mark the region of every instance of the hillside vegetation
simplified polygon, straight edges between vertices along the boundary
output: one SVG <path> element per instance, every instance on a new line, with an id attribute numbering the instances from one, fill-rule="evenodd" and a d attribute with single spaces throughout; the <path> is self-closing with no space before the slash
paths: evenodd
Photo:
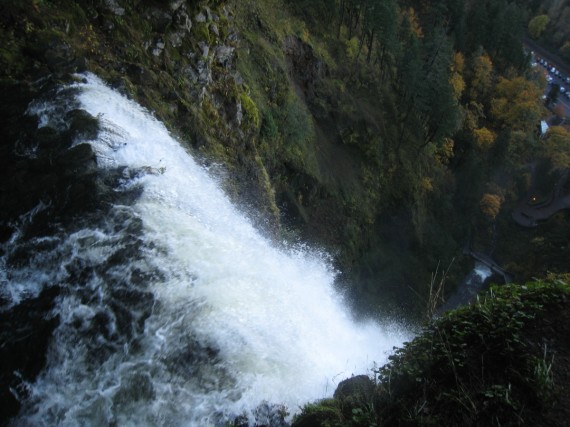
<path id="1" fill-rule="evenodd" d="M 560 167 L 560 144 L 541 145 L 535 129 L 543 114 L 541 77 L 529 71 L 520 40 L 528 12 L 516 2 L 411 1 L 331 0 L 286 2 L 281 0 L 199 1 L 7 0 L 1 4 L 0 34 L 5 42 L 0 50 L 2 85 L 8 95 L 20 88 L 31 97 L 38 81 L 55 83 L 69 78 L 71 72 L 91 70 L 154 112 L 207 163 L 221 164 L 227 192 L 246 210 L 250 210 L 269 234 L 292 241 L 300 238 L 331 253 L 342 275 L 339 281 L 356 307 L 366 312 L 418 312 L 423 307 L 431 274 L 439 264 L 451 264 L 447 283 L 460 282 L 471 262 L 459 256 L 468 242 L 477 250 L 496 251 L 501 263 L 516 273 L 517 279 L 527 280 L 538 271 L 565 271 L 560 261 L 568 256 L 568 244 L 550 244 L 553 231 L 538 230 L 532 241 L 541 241 L 541 260 L 528 262 L 533 249 L 524 233 L 513 227 L 509 211 L 530 184 L 528 165 L 544 158 L 546 190 Z M 568 232 L 565 216 L 553 226 L 557 235 Z M 560 128 L 551 137 L 568 145 L 568 132 Z"/>
<path id="2" fill-rule="evenodd" d="M 492 288 L 472 305 L 447 314 L 433 323 L 421 334 L 390 357 L 391 362 L 375 371 L 374 382 L 365 376 L 354 377 L 340 384 L 333 398 L 306 405 L 300 415 L 296 416 L 293 426 L 497 426 L 560 426 L 568 424 L 568 390 L 570 349 L 566 337 L 569 332 L 569 292 L 568 277 L 551 277 L 545 282 L 531 282 L 523 286 L 513 285 Z"/>

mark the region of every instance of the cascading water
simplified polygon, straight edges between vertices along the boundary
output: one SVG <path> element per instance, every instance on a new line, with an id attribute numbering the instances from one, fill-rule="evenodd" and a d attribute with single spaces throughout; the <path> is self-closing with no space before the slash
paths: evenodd
<path id="1" fill-rule="evenodd" d="M 136 104 L 104 85 L 97 77 L 87 73 L 76 84 L 60 89 L 52 99 L 34 102 L 28 112 L 38 116 L 40 126 L 61 126 L 70 109 L 81 108 L 99 120 L 100 131 L 94 140 L 75 139 L 74 144 L 90 143 L 97 156 L 98 168 L 112 172 L 114 193 L 134 196 L 101 201 L 101 209 L 95 208 L 72 226 L 55 225 L 51 236 L 36 237 L 26 244 L 38 245 L 33 260 L 15 265 L 0 264 L 3 275 L 10 278 L 9 297 L 3 297 L 12 304 L 38 294 L 44 287 L 56 284 L 64 289 L 54 305 L 60 320 L 49 347 L 46 367 L 33 384 L 28 384 L 27 396 L 13 425 L 149 425 L 190 426 L 221 425 L 244 413 L 251 423 L 271 423 L 271 415 L 260 408 L 284 404 L 293 413 L 305 402 L 331 395 L 338 381 L 384 362 L 389 351 L 407 337 L 397 328 L 372 322 L 356 323 L 345 310 L 342 299 L 333 289 L 334 274 L 322 255 L 303 248 L 285 249 L 273 247 L 229 201 L 206 171 L 169 135 L 165 127 Z M 20 236 L 16 232 L 9 244 L 18 248 Z M 30 216 L 44 208 L 40 204 Z"/>

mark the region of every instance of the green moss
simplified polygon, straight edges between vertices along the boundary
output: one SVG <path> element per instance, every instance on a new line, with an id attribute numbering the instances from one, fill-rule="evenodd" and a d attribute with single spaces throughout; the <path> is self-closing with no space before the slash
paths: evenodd
<path id="1" fill-rule="evenodd" d="M 245 93 L 241 93 L 239 96 L 239 100 L 242 106 L 245 119 L 246 117 L 247 122 L 251 124 L 255 129 L 259 129 L 261 123 L 259 111 L 254 101 Z"/>
<path id="2" fill-rule="evenodd" d="M 325 399 L 316 403 L 311 403 L 304 406 L 301 413 L 295 416 L 291 427 L 308 427 L 321 426 L 325 427 L 340 426 L 342 421 L 342 414 L 337 401 L 333 399 Z"/>
<path id="3" fill-rule="evenodd" d="M 211 44 L 211 36 L 209 26 L 210 25 L 206 22 L 196 22 L 192 27 L 192 32 L 197 41 L 204 41 L 208 44 Z"/>

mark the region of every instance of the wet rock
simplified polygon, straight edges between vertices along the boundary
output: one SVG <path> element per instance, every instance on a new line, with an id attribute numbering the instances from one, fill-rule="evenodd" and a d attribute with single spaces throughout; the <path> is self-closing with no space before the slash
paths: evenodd
<path id="1" fill-rule="evenodd" d="M 177 28 L 178 28 L 187 32 L 189 32 L 190 31 L 192 27 L 192 23 L 191 19 L 186 10 L 186 8 L 180 8 L 182 9 L 178 10 L 174 17 L 173 21 Z"/>
<path id="2" fill-rule="evenodd" d="M 171 0 L 169 6 L 172 11 L 176 11 L 178 9 L 184 4 L 186 0 Z"/>
<path id="3" fill-rule="evenodd" d="M 236 84 L 238 85 L 242 85 L 246 82 L 245 81 L 241 75 L 238 71 L 237 71 L 233 73 L 232 76 L 234 79 Z"/>
<path id="4" fill-rule="evenodd" d="M 76 72 L 80 69 L 85 69 L 86 65 L 85 59 L 79 59 L 75 57 L 75 54 L 71 47 L 66 43 L 61 43 L 56 45 L 55 45 L 45 51 L 43 58 L 49 70 L 59 76 L 68 73 Z"/>
<path id="5" fill-rule="evenodd" d="M 210 23 L 213 19 L 213 15 L 209 7 L 205 7 L 204 9 L 206 13 L 207 19 Z"/>
<path id="6" fill-rule="evenodd" d="M 199 75 L 198 74 L 191 66 L 187 66 L 182 69 L 182 75 L 192 83 L 195 84 L 198 82 Z"/>
<path id="7" fill-rule="evenodd" d="M 105 5 L 107 9 L 108 10 L 114 14 L 119 16 L 123 16 L 125 13 L 125 9 L 120 6 L 117 1 L 118 0 L 105 0 Z"/>
<path id="8" fill-rule="evenodd" d="M 199 23 L 205 23 L 207 21 L 207 17 L 201 12 L 195 16 L 195 21 Z"/>
<path id="9" fill-rule="evenodd" d="M 301 88 L 306 96 L 310 99 L 315 98 L 315 84 L 327 74 L 327 70 L 323 61 L 317 57 L 312 47 L 297 37 L 295 36 L 290 36 L 285 39 L 284 45 L 290 69 L 294 79 Z"/>
<path id="10" fill-rule="evenodd" d="M 374 384 L 368 376 L 364 375 L 358 375 L 345 380 L 340 383 L 334 393 L 334 398 L 340 400 L 349 400 L 362 403 L 369 403 L 372 399 L 374 394 L 375 388 Z"/>
<path id="11" fill-rule="evenodd" d="M 131 63 L 127 65 L 125 70 L 131 82 L 135 85 L 149 86 L 153 84 L 156 79 L 153 72 L 142 66 L 138 64 Z"/>
<path id="12" fill-rule="evenodd" d="M 205 86 L 210 84 L 212 81 L 212 71 L 211 69 L 205 61 L 201 60 L 197 62 L 196 66 L 198 74 L 198 79 L 199 83 Z"/>
<path id="13" fill-rule="evenodd" d="M 206 59 L 209 55 L 210 48 L 208 44 L 202 41 L 198 43 L 199 48 L 202 50 L 202 57 Z"/>
<path id="14" fill-rule="evenodd" d="M 238 101 L 236 105 L 235 120 L 238 126 L 241 126 L 243 119 L 243 109 L 241 104 L 242 103 Z"/>
<path id="15" fill-rule="evenodd" d="M 20 408 L 20 403 L 27 395 L 26 382 L 33 381 L 45 365 L 47 350 L 53 331 L 59 325 L 59 318 L 51 313 L 56 298 L 62 290 L 58 287 L 46 288 L 37 298 L 29 299 L 6 311 L 0 312 L 0 372 L 0 422 L 16 415 Z"/>
<path id="16" fill-rule="evenodd" d="M 237 34 L 238 33 L 232 32 L 233 33 L 229 34 L 227 38 L 228 42 L 230 42 L 234 44 L 238 42 L 239 38 Z"/>
<path id="17" fill-rule="evenodd" d="M 96 157 L 91 146 L 89 144 L 83 143 L 84 144 L 79 144 L 64 152 L 57 158 L 56 163 L 57 166 L 65 169 L 68 173 L 73 175 L 80 171 L 85 172 L 86 167 L 96 168 Z"/>
<path id="18" fill-rule="evenodd" d="M 99 130 L 99 123 L 97 119 L 85 111 L 80 109 L 76 109 L 69 112 L 65 115 L 65 121 L 70 124 L 67 133 L 71 144 L 81 140 L 91 140 L 96 138 Z"/>
<path id="19" fill-rule="evenodd" d="M 160 40 L 157 40 L 152 50 L 152 54 L 156 57 L 160 56 L 162 53 L 165 47 L 165 44 L 163 40 L 159 39 Z"/>
<path id="20" fill-rule="evenodd" d="M 235 48 L 224 45 L 222 45 L 215 48 L 215 58 L 217 62 L 227 68 L 231 65 L 231 61 L 234 55 Z"/>
<path id="21" fill-rule="evenodd" d="M 167 29 L 172 23 L 173 18 L 172 15 L 160 9 L 155 8 L 151 10 L 149 14 L 149 18 L 153 31 L 160 33 L 165 33 Z"/>
<path id="22" fill-rule="evenodd" d="M 185 35 L 185 32 L 173 32 L 168 35 L 168 39 L 173 47 L 176 48 L 180 47 L 182 45 L 183 39 Z"/>

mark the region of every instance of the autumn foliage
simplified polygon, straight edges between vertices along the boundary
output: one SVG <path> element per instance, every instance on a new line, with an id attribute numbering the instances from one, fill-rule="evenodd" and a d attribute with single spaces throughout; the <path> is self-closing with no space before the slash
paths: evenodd
<path id="1" fill-rule="evenodd" d="M 500 211 L 503 200 L 500 196 L 495 194 L 485 193 L 482 197 L 479 204 L 482 213 L 490 220 L 494 220 Z"/>

